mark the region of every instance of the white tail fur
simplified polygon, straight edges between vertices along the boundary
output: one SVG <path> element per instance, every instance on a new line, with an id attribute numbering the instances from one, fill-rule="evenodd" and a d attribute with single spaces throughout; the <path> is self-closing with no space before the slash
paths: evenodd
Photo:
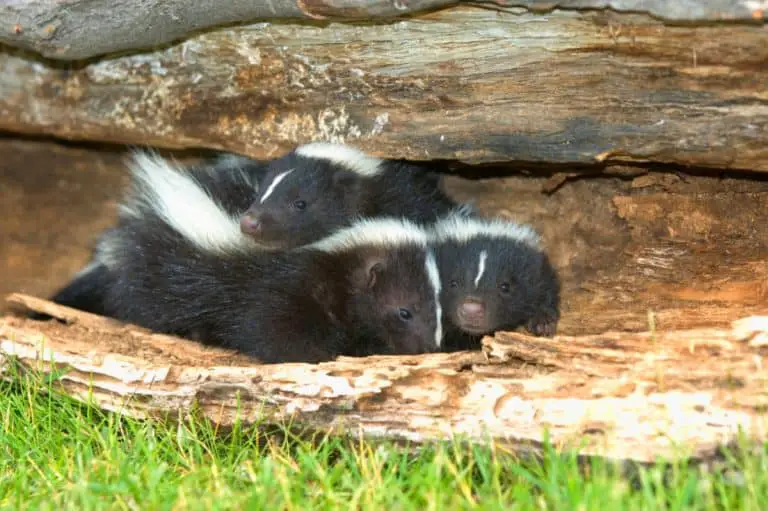
<path id="1" fill-rule="evenodd" d="M 240 231 L 239 219 L 228 215 L 198 184 L 190 175 L 166 161 L 157 154 L 139 151 L 133 153 L 133 157 L 129 164 L 134 183 L 133 195 L 121 208 L 124 214 L 141 216 L 143 208 L 149 208 L 167 224 L 201 249 L 208 252 L 225 253 L 234 250 L 240 250 L 255 244 Z"/>

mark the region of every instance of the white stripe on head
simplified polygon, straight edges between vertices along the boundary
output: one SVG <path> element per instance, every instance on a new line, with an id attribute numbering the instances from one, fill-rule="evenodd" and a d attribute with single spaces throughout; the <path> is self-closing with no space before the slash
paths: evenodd
<path id="1" fill-rule="evenodd" d="M 150 210 L 169 226 L 181 234 L 184 238 L 204 251 L 221 253 L 246 248 L 255 244 L 240 231 L 239 218 L 228 215 L 199 185 L 193 176 L 175 167 L 154 153 L 134 152 L 129 167 L 132 173 L 133 183 L 132 195 L 120 208 L 124 214 L 139 217 L 143 215 L 142 210 Z"/>
<path id="2" fill-rule="evenodd" d="M 388 247 L 411 246 L 426 247 L 428 242 L 427 232 L 416 224 L 405 219 L 383 217 L 372 219 L 360 219 L 350 226 L 339 230 L 322 239 L 304 247 L 330 253 L 339 252 L 352 248 L 363 246 Z"/>
<path id="3" fill-rule="evenodd" d="M 273 192 L 276 186 L 286 177 L 296 169 L 290 169 L 277 175 L 270 184 L 265 191 L 260 200 L 260 203 L 264 203 L 264 202 Z"/>
<path id="4" fill-rule="evenodd" d="M 436 311 L 436 318 L 435 343 L 437 348 L 441 347 L 443 335 L 442 322 L 442 309 L 440 301 L 441 282 L 438 267 L 432 250 L 429 250 L 426 257 L 426 271 L 431 284 L 434 290 Z"/>
<path id="5" fill-rule="evenodd" d="M 486 267 L 486 262 L 488 255 L 487 250 L 482 250 L 479 256 L 478 268 L 478 272 L 476 277 L 474 281 L 475 288 L 477 289 L 479 283 L 485 271 Z"/>
<path id="6" fill-rule="evenodd" d="M 382 161 L 381 159 L 369 156 L 357 149 L 346 145 L 321 142 L 315 142 L 300 146 L 295 149 L 295 154 L 302 157 L 326 160 L 343 166 L 347 169 L 360 175 L 368 177 L 378 175 L 382 170 L 381 165 Z"/>
<path id="7" fill-rule="evenodd" d="M 477 237 L 483 236 L 498 239 L 522 242 L 534 248 L 539 248 L 539 236 L 531 226 L 500 219 L 488 219 L 468 217 L 457 214 L 452 214 L 436 222 L 430 233 L 431 239 L 437 242 L 455 241 L 461 243 L 466 243 Z"/>

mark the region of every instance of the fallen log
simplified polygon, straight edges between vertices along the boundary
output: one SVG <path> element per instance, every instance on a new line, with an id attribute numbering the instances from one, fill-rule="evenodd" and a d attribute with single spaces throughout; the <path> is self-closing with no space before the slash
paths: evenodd
<path id="1" fill-rule="evenodd" d="M 48 58 L 70 60 L 86 59 L 113 52 L 143 49 L 171 42 L 201 29 L 262 19 L 361 20 L 398 17 L 423 11 L 458 4 L 458 0 L 421 0 L 399 1 L 367 0 L 360 1 L 298 0 L 274 0 L 267 2 L 228 2 L 211 9 L 211 4 L 192 0 L 169 0 L 160 5 L 154 3 L 127 5 L 117 0 L 20 0 L 0 4 L 0 16 L 5 28 L 0 33 L 0 42 L 38 52 Z M 759 22 L 764 20 L 767 4 L 761 0 L 734 2 L 727 0 L 682 0 L 674 2 L 659 0 L 571 0 L 563 1 L 541 0 L 496 0 L 486 5 L 497 8 L 520 6 L 536 11 L 550 11 L 556 8 L 583 9 L 608 9 L 649 14 L 660 19 L 677 22 L 746 21 Z"/>
<path id="2" fill-rule="evenodd" d="M 742 434 L 759 441 L 766 438 L 765 420 L 768 341 L 768 316 L 750 317 L 734 322 L 731 328 L 631 333 L 612 332 L 578 337 L 537 338 L 514 333 L 502 333 L 485 339 L 483 352 L 394 357 L 342 358 L 330 363 L 261 365 L 240 355 L 149 332 L 20 294 L 8 299 L 18 307 L 50 314 L 66 322 L 38 322 L 11 316 L 0 319 L 0 351 L 5 362 L 12 358 L 26 368 L 54 374 L 62 390 L 74 397 L 134 417 L 188 417 L 198 413 L 225 427 L 234 421 L 280 423 L 290 419 L 294 425 L 323 430 L 421 442 L 450 439 L 454 434 L 473 441 L 493 440 L 514 449 L 536 449 L 547 431 L 554 445 L 616 460 L 652 461 L 658 458 L 707 457 Z"/>
<path id="3" fill-rule="evenodd" d="M 0 130 L 65 138 L 154 145 L 167 148 L 208 147 L 268 158 L 284 153 L 297 144 L 319 139 L 350 143 L 376 155 L 417 160 L 458 160 L 469 163 L 516 162 L 605 165 L 613 163 L 647 161 L 725 169 L 768 171 L 766 85 L 768 78 L 768 32 L 760 25 L 669 26 L 647 16 L 601 12 L 555 11 L 547 15 L 519 14 L 469 7 L 458 7 L 391 23 L 263 23 L 197 35 L 167 48 L 68 67 L 10 51 L 0 53 Z"/>
<path id="4" fill-rule="evenodd" d="M 640 331 L 647 329 L 649 309 L 658 327 L 665 330 L 728 326 L 734 319 L 763 313 L 768 299 L 768 180 L 686 175 L 648 171 L 629 181 L 603 177 L 571 179 L 552 194 L 541 193 L 547 185 L 547 178 L 520 176 L 472 180 L 450 175 L 445 179 L 445 191 L 458 202 L 472 201 L 485 216 L 500 216 L 531 224 L 539 231 L 564 284 L 560 332 L 569 335 L 593 334 L 611 330 Z M 15 292 L 49 297 L 87 263 L 97 235 L 116 221 L 116 206 L 127 184 L 123 153 L 107 148 L 63 146 L 54 142 L 0 139 L 0 187 L 3 199 L 0 203 L 0 296 Z M 166 156 L 183 163 L 192 155 L 174 152 Z"/>

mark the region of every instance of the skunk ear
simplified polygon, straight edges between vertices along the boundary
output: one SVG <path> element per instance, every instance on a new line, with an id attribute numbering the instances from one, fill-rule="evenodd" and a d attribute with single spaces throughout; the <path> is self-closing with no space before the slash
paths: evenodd
<path id="1" fill-rule="evenodd" d="M 383 273 L 384 269 L 384 265 L 383 261 L 377 260 L 372 262 L 368 266 L 367 272 L 368 278 L 367 282 L 367 286 L 370 290 L 375 286 L 377 281 L 379 280 L 379 276 Z"/>
<path id="2" fill-rule="evenodd" d="M 385 269 L 385 259 L 379 256 L 373 256 L 363 260 L 362 264 L 360 266 L 354 273 L 354 283 L 356 288 L 362 290 L 368 290 L 374 288 L 379 280 L 381 275 Z"/>

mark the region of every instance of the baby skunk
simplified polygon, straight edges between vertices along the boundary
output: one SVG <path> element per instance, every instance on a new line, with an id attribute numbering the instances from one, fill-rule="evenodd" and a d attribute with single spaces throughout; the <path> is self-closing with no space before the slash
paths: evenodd
<path id="1" fill-rule="evenodd" d="M 214 240 L 221 239 L 225 244 L 237 239 L 245 240 L 237 227 L 224 232 L 218 232 L 223 217 L 227 216 L 236 222 L 248 208 L 258 193 L 259 182 L 267 171 L 267 164 L 238 155 L 226 154 L 187 168 L 177 167 L 154 153 L 137 151 L 133 153 L 128 165 L 131 171 L 134 201 L 155 202 L 163 210 L 174 210 L 176 220 L 189 219 L 184 231 L 188 235 Z M 109 285 L 109 273 L 102 261 L 104 256 L 98 242 L 88 265 L 51 298 L 52 302 L 101 315 L 106 315 L 103 292 Z M 132 217 L 123 204 L 119 224 Z M 44 319 L 48 316 L 36 315 L 37 319 Z"/>
<path id="2" fill-rule="evenodd" d="M 499 330 L 510 330 L 522 325 L 535 335 L 551 336 L 555 333 L 559 317 L 559 302 L 560 286 L 558 278 L 547 256 L 539 247 L 539 236 L 531 227 L 501 220 L 490 220 L 451 215 L 436 223 L 431 233 L 442 281 L 441 303 L 445 312 L 445 350 L 469 349 L 477 346 L 481 337 Z"/>
<path id="3" fill-rule="evenodd" d="M 396 354 L 430 352 L 439 348 L 441 339 L 440 313 L 436 292 L 439 285 L 435 260 L 426 247 L 426 237 L 416 225 L 389 219 L 362 221 L 312 246 L 289 253 L 268 254 L 261 251 L 233 251 L 229 254 L 208 252 L 190 243 L 161 223 L 148 219 L 137 228 L 121 232 L 110 241 L 110 271 L 115 278 L 106 294 L 106 309 L 110 316 L 155 330 L 193 338 L 211 344 L 234 348 L 267 362 L 320 362 L 340 355 L 361 356 L 382 353 Z"/>
<path id="4" fill-rule="evenodd" d="M 417 353 L 438 350 L 443 336 L 439 300 L 440 280 L 434 256 L 428 248 L 428 234 L 414 223 L 393 219 L 363 220 L 313 244 L 291 252 L 265 252 L 239 231 L 239 219 L 229 214 L 194 180 L 170 166 L 154 167 L 139 154 L 131 191 L 121 206 L 118 226 L 104 233 L 97 246 L 94 259 L 107 270 L 102 305 L 103 314 L 158 331 L 193 338 L 209 344 L 234 348 L 268 362 L 319 362 L 341 355 L 360 356 L 378 353 Z"/>
<path id="5" fill-rule="evenodd" d="M 341 227 L 349 225 L 355 218 L 388 216 L 403 217 L 420 224 L 434 221 L 453 210 L 457 205 L 440 190 L 440 175 L 404 162 L 374 158 L 348 146 L 320 142 L 303 145 L 277 160 L 271 161 L 262 181 L 261 193 L 241 220 L 241 230 L 266 247 L 283 249 L 296 247 L 315 241 Z M 471 213 L 470 206 L 463 206 L 462 212 Z"/>

